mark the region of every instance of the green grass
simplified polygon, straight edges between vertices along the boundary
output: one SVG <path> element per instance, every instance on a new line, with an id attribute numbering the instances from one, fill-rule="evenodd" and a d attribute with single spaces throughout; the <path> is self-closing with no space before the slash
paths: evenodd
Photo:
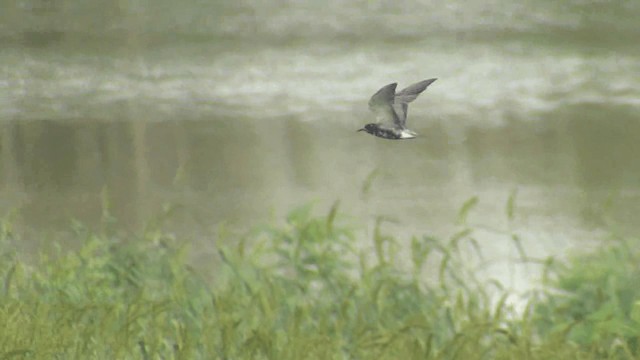
<path id="1" fill-rule="evenodd" d="M 355 247 L 357 230 L 344 223 L 336 205 L 325 216 L 314 216 L 310 205 L 291 211 L 284 225 L 261 228 L 240 239 L 217 239 L 219 258 L 213 272 L 194 271 L 187 262 L 189 251 L 178 239 L 151 227 L 138 236 L 93 233 L 76 225 L 71 239 L 85 244 L 79 249 L 41 258 L 34 264 L 26 264 L 12 249 L 11 224 L 5 221 L 0 229 L 0 359 L 604 359 L 632 359 L 640 357 L 640 295 L 637 239 L 619 239 L 603 245 L 597 252 L 577 256 L 564 263 L 548 259 L 542 290 L 532 293 L 523 312 L 515 312 L 508 303 L 511 294 L 494 282 L 479 280 L 468 263 L 476 248 L 472 229 L 465 220 L 477 200 L 472 199 L 462 208 L 459 220 L 460 231 L 445 240 L 417 235 L 405 244 L 385 233 L 382 218 L 376 222 L 370 251 Z M 513 204 L 508 205 L 508 216 L 512 218 Z M 404 250 L 409 256 L 398 256 Z"/>

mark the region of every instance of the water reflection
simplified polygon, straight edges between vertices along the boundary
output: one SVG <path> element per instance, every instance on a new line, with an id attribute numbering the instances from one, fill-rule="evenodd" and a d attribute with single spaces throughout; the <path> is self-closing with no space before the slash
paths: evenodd
<path id="1" fill-rule="evenodd" d="M 99 222 L 102 210 L 101 191 L 108 189 L 113 214 L 123 225 L 134 228 L 159 211 L 164 203 L 181 204 L 188 210 L 191 221 L 180 220 L 182 229 L 196 226 L 213 227 L 221 221 L 229 221 L 243 228 L 266 218 L 273 212 L 282 213 L 294 205 L 317 198 L 327 203 L 343 198 L 346 208 L 356 214 L 394 216 L 415 231 L 433 230 L 451 223 L 458 206 L 469 196 L 479 195 L 487 208 L 499 209 L 511 188 L 521 188 L 519 199 L 525 216 L 539 214 L 565 219 L 588 228 L 604 225 L 603 220 L 593 214 L 598 205 L 608 203 L 606 220 L 628 228 L 637 228 L 633 216 L 638 211 L 637 188 L 640 171 L 638 138 L 640 130 L 633 107 L 586 103 L 562 107 L 556 111 L 536 114 L 536 122 L 513 119 L 505 126 L 497 128 L 468 127 L 460 141 L 454 141 L 446 126 L 436 122 L 419 130 L 423 137 L 411 142 L 387 142 L 363 136 L 344 126 L 301 122 L 294 118 L 273 119 L 268 122 L 249 119 L 220 117 L 155 123 L 142 121 L 103 122 L 57 121 L 5 122 L 1 128 L 3 211 L 18 208 L 24 226 L 32 228 L 65 227 L 71 217 L 93 225 Z M 376 167 L 380 170 L 368 202 L 363 202 L 360 192 L 364 179 Z M 481 221 L 491 222 L 500 215 L 490 211 L 479 216 Z"/>

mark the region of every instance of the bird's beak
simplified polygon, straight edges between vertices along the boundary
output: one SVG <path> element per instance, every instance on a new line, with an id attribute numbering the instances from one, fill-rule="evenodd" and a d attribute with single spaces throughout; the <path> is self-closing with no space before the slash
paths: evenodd
<path id="1" fill-rule="evenodd" d="M 360 128 L 362 129 L 357 130 L 357 132 L 361 131 L 365 131 L 365 128 Z"/>

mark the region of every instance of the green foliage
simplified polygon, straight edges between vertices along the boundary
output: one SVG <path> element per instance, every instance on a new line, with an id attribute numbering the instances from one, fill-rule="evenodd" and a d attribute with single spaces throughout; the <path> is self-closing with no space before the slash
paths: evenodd
<path id="1" fill-rule="evenodd" d="M 11 248 L 12 236 L 10 221 L 2 222 L 0 244 L 0 359 L 441 359 L 630 359 L 638 356 L 640 298 L 634 280 L 638 278 L 638 257 L 630 242 L 619 242 L 565 264 L 550 260 L 546 262 L 545 288 L 534 295 L 521 313 L 512 308 L 514 297 L 497 282 L 477 279 L 472 259 L 483 259 L 466 216 L 480 200 L 474 197 L 464 205 L 459 217 L 460 228 L 445 240 L 427 236 L 412 236 L 407 246 L 384 230 L 386 219 L 377 218 L 369 250 L 355 247 L 358 232 L 343 223 L 337 202 L 325 216 L 315 216 L 310 204 L 291 211 L 283 226 L 262 228 L 241 239 L 217 239 L 219 260 L 214 272 L 201 276 L 187 264 L 188 250 L 177 239 L 159 230 L 158 224 L 147 226 L 141 236 L 116 237 L 112 227 L 97 235 L 76 224 L 72 235 L 84 244 L 80 249 L 43 257 L 34 265 L 25 264 Z M 509 199 L 506 211 L 510 221 L 514 219 L 515 193 Z"/>
<path id="2" fill-rule="evenodd" d="M 606 357 L 614 355 L 632 359 L 640 353 L 640 323 L 639 319 L 640 289 L 637 282 L 640 277 L 640 255 L 636 244 L 618 238 L 616 242 L 602 246 L 597 252 L 573 257 L 568 264 L 558 264 L 554 270 L 555 274 L 547 279 L 546 285 L 555 291 L 535 308 L 538 316 L 537 324 L 544 335 L 560 335 L 568 340 L 588 348 L 599 356 Z"/>

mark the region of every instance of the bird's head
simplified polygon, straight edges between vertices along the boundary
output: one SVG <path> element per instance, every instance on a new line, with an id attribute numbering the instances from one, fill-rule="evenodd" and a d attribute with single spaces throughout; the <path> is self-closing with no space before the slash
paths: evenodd
<path id="1" fill-rule="evenodd" d="M 360 131 L 365 131 L 368 133 L 373 134 L 377 128 L 377 125 L 373 123 L 372 123 L 364 125 L 366 126 L 363 126 L 365 127 L 358 130 L 357 129 L 358 133 Z"/>

